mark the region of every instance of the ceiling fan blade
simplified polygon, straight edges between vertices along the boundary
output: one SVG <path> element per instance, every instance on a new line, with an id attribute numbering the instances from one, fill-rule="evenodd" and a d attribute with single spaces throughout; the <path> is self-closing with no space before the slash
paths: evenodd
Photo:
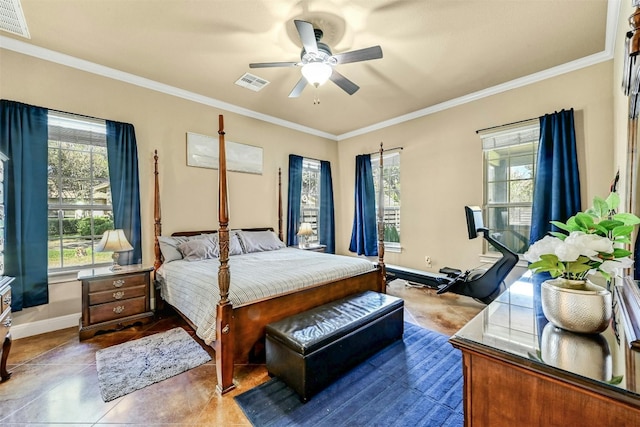
<path id="1" fill-rule="evenodd" d="M 383 56 L 382 50 L 380 46 L 374 46 L 367 48 L 348 52 L 340 53 L 333 56 L 337 59 L 337 63 L 340 64 L 350 63 L 369 60 L 382 58 Z"/>
<path id="2" fill-rule="evenodd" d="M 334 69 L 329 79 L 341 88 L 350 95 L 352 95 L 359 90 L 359 86 L 354 83 L 342 75 Z"/>
<path id="3" fill-rule="evenodd" d="M 302 43 L 304 48 L 307 53 L 311 53 L 318 54 L 318 49 L 314 30 L 312 24 L 308 22 L 299 20 L 294 20 L 297 29 Z"/>
<path id="4" fill-rule="evenodd" d="M 295 86 L 292 90 L 288 96 L 290 98 L 296 98 L 300 96 L 307 83 L 306 78 L 302 77 Z"/>
<path id="5" fill-rule="evenodd" d="M 280 67 L 289 67 L 296 66 L 300 63 L 294 62 L 270 62 L 266 63 L 250 63 L 249 66 L 251 68 L 261 68 Z"/>

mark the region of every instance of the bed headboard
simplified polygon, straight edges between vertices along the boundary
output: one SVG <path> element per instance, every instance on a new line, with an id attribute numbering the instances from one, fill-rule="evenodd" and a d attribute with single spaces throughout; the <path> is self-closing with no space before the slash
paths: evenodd
<path id="1" fill-rule="evenodd" d="M 171 236 L 193 236 L 203 234 L 208 234 L 217 233 L 219 230 L 203 230 L 201 231 L 180 231 L 172 233 Z M 244 231 L 248 232 L 269 231 L 274 231 L 273 227 L 264 227 L 262 228 L 250 228 L 232 229 L 232 231 Z"/>

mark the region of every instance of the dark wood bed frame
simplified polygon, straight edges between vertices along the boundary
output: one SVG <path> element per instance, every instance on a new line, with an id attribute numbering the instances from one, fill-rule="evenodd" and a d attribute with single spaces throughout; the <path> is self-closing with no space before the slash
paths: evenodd
<path id="1" fill-rule="evenodd" d="M 215 349 L 217 377 L 217 390 L 223 394 L 236 388 L 233 381 L 234 363 L 248 363 L 250 354 L 263 343 L 266 325 L 283 318 L 361 291 L 370 290 L 386 293 L 383 235 L 382 206 L 378 213 L 378 264 L 376 270 L 337 281 L 318 284 L 307 288 L 234 307 L 229 299 L 230 276 L 229 259 L 229 220 L 227 196 L 227 176 L 223 116 L 219 115 L 219 213 L 219 226 L 220 264 L 218 275 L 220 297 L 216 307 L 216 340 L 210 345 Z M 156 270 L 162 265 L 162 259 L 158 239 L 161 234 L 161 217 L 158 172 L 158 155 L 156 150 L 154 156 L 155 193 L 154 198 L 154 247 L 155 259 L 154 266 Z M 279 169 L 278 234 L 283 242 L 282 217 L 281 172 Z M 209 230 L 172 233 L 174 236 L 216 232 Z M 382 167 L 382 143 L 380 149 L 380 167 Z M 181 312 L 180 314 L 188 323 L 192 324 Z M 272 228 L 254 229 L 249 230 L 272 230 Z"/>

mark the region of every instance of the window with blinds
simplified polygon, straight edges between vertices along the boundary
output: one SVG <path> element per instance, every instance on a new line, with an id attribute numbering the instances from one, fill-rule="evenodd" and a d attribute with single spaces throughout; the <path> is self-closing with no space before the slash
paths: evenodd
<path id="1" fill-rule="evenodd" d="M 537 152 L 539 137 L 539 119 L 529 121 L 480 133 L 484 156 L 484 213 L 485 225 L 490 231 L 493 237 L 515 252 L 524 253 L 528 248 L 533 196 L 533 184 L 536 171 Z M 498 252 L 487 244 L 485 250 L 489 252 Z"/>
<path id="2" fill-rule="evenodd" d="M 49 272 L 67 271 L 110 262 L 112 253 L 98 253 L 93 250 L 101 238 L 104 231 L 113 228 L 112 204 L 106 146 L 106 121 L 69 114 L 49 111 L 48 116 L 48 243 Z"/>

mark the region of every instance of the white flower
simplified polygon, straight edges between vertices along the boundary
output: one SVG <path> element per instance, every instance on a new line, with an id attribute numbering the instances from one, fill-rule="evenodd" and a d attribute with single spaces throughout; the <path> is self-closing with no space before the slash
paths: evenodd
<path id="1" fill-rule="evenodd" d="M 540 255 L 551 254 L 555 254 L 556 249 L 559 245 L 563 243 L 560 239 L 550 236 L 546 236 L 541 239 L 537 241 L 532 245 L 529 248 L 525 254 L 523 255 L 524 259 L 530 262 L 536 262 L 540 260 Z"/>
<path id="2" fill-rule="evenodd" d="M 570 255 L 565 258 L 558 253 L 557 254 L 561 261 L 575 261 L 579 255 L 583 255 L 597 261 L 600 259 L 594 259 L 600 252 L 607 253 L 613 253 L 613 243 L 610 239 L 594 234 L 589 234 L 579 231 L 573 231 L 565 240 L 561 250 Z M 578 256 L 573 257 L 577 252 Z"/>
<path id="3" fill-rule="evenodd" d="M 633 265 L 633 261 L 629 257 L 620 258 L 615 260 L 609 260 L 605 261 L 599 266 L 599 270 L 603 271 L 611 275 L 620 275 L 623 269 L 631 267 Z"/>
<path id="4" fill-rule="evenodd" d="M 577 260 L 581 255 L 589 258 L 595 261 L 601 261 L 597 256 L 600 252 L 609 253 L 613 253 L 613 244 L 611 240 L 607 238 L 593 234 L 588 234 L 579 231 L 575 231 L 570 233 L 564 241 L 556 237 L 550 236 L 546 236 L 542 239 L 534 243 L 524 255 L 525 259 L 530 262 L 535 262 L 539 260 L 541 255 L 550 254 L 556 255 L 561 262 L 572 262 Z"/>

